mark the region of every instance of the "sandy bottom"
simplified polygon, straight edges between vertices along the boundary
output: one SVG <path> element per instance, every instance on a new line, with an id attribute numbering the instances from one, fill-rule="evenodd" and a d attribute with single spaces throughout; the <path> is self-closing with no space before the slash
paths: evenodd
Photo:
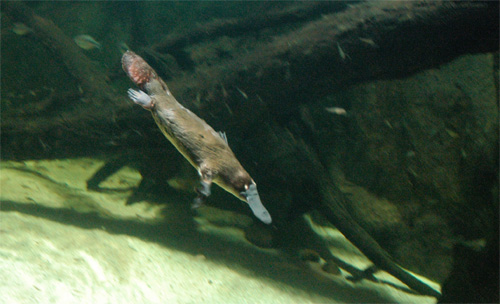
<path id="1" fill-rule="evenodd" d="M 124 203 L 140 180 L 140 174 L 126 166 L 101 185 L 109 191 L 102 192 L 86 191 L 85 182 L 104 163 L 98 159 L 78 159 L 14 162 L 1 162 L 0 185 L 1 212 L 0 218 L 0 303 L 291 303 L 334 303 L 357 302 L 435 303 L 436 299 L 411 294 L 388 284 L 382 284 L 364 280 L 354 283 L 346 279 L 347 274 L 335 275 L 324 273 L 317 263 L 297 262 L 281 251 L 256 247 L 245 240 L 243 229 L 254 221 L 248 217 L 204 206 L 196 216 L 192 215 L 186 203 L 172 202 L 160 205 L 144 201 L 128 206 Z M 318 231 L 334 245 L 331 249 L 335 255 L 361 268 L 370 263 L 334 229 L 318 227 Z M 376 276 L 397 286 L 403 286 L 399 281 L 382 272 Z"/>

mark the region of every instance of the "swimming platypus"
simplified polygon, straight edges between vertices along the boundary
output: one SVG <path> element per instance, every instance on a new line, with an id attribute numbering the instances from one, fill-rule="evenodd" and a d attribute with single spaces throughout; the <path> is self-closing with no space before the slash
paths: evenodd
<path id="1" fill-rule="evenodd" d="M 149 65 L 139 56 L 133 52 L 127 50 L 122 57 L 122 67 L 132 81 L 141 89 L 140 91 L 129 89 L 128 94 L 133 101 L 151 112 L 154 119 L 160 130 L 177 149 L 197 170 L 201 178 L 201 186 L 196 189 L 198 195 L 192 207 L 199 207 L 211 193 L 210 187 L 213 182 L 248 204 L 256 217 L 268 225 L 272 222 L 271 216 L 261 202 L 255 182 L 239 162 L 228 145 L 225 133 L 216 131 L 203 120 L 179 103 L 172 94 L 165 83 Z"/>

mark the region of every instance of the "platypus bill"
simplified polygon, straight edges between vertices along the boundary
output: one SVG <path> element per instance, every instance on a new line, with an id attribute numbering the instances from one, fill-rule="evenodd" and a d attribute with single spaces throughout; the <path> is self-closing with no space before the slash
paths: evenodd
<path id="1" fill-rule="evenodd" d="M 218 133 L 203 120 L 177 102 L 165 83 L 149 65 L 140 56 L 128 50 L 122 57 L 122 67 L 129 77 L 142 91 L 128 90 L 129 97 L 135 102 L 151 112 L 156 123 L 162 132 L 177 149 L 197 170 L 201 178 L 201 186 L 196 189 L 198 195 L 192 207 L 199 207 L 211 193 L 210 189 L 212 182 L 217 184 L 249 205 L 255 216 L 263 222 L 269 225 L 272 221 L 271 216 L 261 202 L 257 189 L 256 184 L 239 162 L 229 147 L 224 133 Z"/>

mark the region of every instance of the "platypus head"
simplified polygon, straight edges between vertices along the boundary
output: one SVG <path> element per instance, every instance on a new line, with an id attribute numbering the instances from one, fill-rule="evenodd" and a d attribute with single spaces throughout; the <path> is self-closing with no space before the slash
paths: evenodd
<path id="1" fill-rule="evenodd" d="M 257 189 L 256 185 L 254 182 L 248 185 L 245 185 L 245 190 L 239 193 L 243 197 L 244 197 L 249 206 L 256 217 L 266 224 L 269 224 L 273 221 L 269 213 L 263 205 L 260 199 Z"/>
<path id="2" fill-rule="evenodd" d="M 256 184 L 246 171 L 243 170 L 231 178 L 230 185 L 230 189 L 226 189 L 248 204 L 255 216 L 265 224 L 270 224 L 272 220 L 271 216 L 267 210 L 263 205 L 261 201 L 258 193 Z"/>

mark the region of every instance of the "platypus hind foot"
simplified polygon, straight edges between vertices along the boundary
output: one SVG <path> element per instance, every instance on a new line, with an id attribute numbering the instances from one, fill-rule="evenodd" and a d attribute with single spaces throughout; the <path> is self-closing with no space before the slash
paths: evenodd
<path id="1" fill-rule="evenodd" d="M 202 206 L 203 206 L 204 202 L 206 197 L 199 195 L 201 196 L 196 197 L 193 201 L 192 206 L 191 204 L 191 209 L 196 209 Z"/>
<path id="2" fill-rule="evenodd" d="M 194 201 L 191 207 L 193 209 L 200 208 L 198 207 L 202 206 L 205 200 L 211 193 L 211 183 L 206 181 L 201 180 L 200 185 L 202 186 L 194 189 L 198 194 L 198 196 Z"/>

